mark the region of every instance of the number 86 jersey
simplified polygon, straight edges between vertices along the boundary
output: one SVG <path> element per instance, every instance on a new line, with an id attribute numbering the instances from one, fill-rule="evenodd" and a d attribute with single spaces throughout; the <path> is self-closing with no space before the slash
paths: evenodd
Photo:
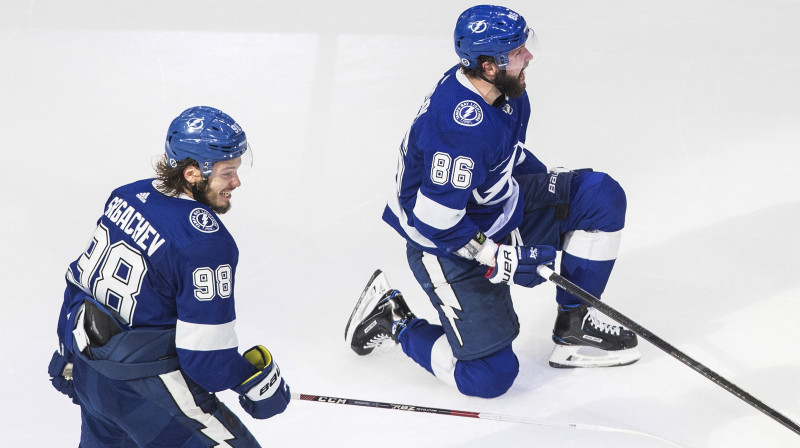
<path id="1" fill-rule="evenodd" d="M 175 344 L 182 369 L 194 380 L 211 392 L 227 389 L 238 385 L 253 373 L 253 367 L 238 352 L 238 341 L 235 333 L 234 276 L 238 259 L 238 249 L 233 238 L 212 210 L 187 196 L 177 197 L 168 196 L 158 191 L 152 179 L 146 179 L 120 187 L 112 192 L 85 250 L 69 267 L 66 274 L 67 285 L 58 328 L 60 341 L 66 350 L 72 350 L 70 318 L 87 295 L 103 305 L 127 330 L 175 328 Z"/>
<path id="2" fill-rule="evenodd" d="M 457 66 L 450 69 L 426 98 L 400 147 L 395 191 L 384 210 L 383 219 L 416 247 L 439 256 L 454 258 L 454 252 L 465 245 L 479 231 L 496 240 L 503 238 L 521 223 L 525 201 L 514 175 L 546 172 L 545 166 L 525 148 L 524 144 L 530 112 L 530 104 L 526 92 L 519 98 L 501 97 L 494 105 L 488 104 Z"/>

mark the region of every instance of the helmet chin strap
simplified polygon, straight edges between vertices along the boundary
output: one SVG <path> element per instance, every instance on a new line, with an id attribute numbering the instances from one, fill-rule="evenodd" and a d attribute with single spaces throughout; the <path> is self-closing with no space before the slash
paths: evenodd
<path id="1" fill-rule="evenodd" d="M 493 85 L 497 86 L 497 85 L 494 81 L 490 80 L 485 76 L 483 71 L 481 71 L 478 76 L 483 80 Z"/>
<path id="2" fill-rule="evenodd" d="M 501 94 L 495 100 L 492 105 L 494 107 L 499 107 L 505 99 L 506 95 L 505 89 L 494 81 L 488 79 L 485 75 L 483 71 L 480 71 L 478 75 L 481 79 L 496 87 Z"/>

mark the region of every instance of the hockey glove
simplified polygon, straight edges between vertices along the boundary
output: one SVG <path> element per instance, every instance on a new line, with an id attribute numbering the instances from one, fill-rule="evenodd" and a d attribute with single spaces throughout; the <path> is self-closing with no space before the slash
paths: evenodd
<path id="1" fill-rule="evenodd" d="M 291 397 L 289 387 L 282 378 L 279 367 L 273 362 L 271 354 L 265 347 L 258 345 L 246 351 L 243 356 L 260 371 L 232 390 L 240 394 L 239 400 L 242 407 L 253 417 L 257 419 L 266 419 L 283 412 L 287 407 Z"/>
<path id="2" fill-rule="evenodd" d="M 546 280 L 538 274 L 536 269 L 540 265 L 549 265 L 555 262 L 556 250 L 551 246 L 542 245 L 538 246 L 516 246 L 499 245 L 495 257 L 495 265 L 487 271 L 486 276 L 491 283 L 506 283 L 510 285 L 516 284 L 527 287 L 535 287 Z"/>
<path id="3" fill-rule="evenodd" d="M 73 364 L 69 362 L 66 358 L 57 351 L 55 351 L 48 367 L 49 378 L 55 389 L 71 398 L 74 404 L 79 404 L 75 391 L 72 376 L 72 368 Z"/>

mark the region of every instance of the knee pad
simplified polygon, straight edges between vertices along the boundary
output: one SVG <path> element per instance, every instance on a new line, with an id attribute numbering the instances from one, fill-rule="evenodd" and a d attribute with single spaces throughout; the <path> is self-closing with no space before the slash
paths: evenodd
<path id="1" fill-rule="evenodd" d="M 625 193 L 620 184 L 610 176 L 601 172 L 602 177 L 598 187 L 596 201 L 606 207 L 609 211 L 609 216 L 613 218 L 613 226 L 616 229 L 598 229 L 610 231 L 618 230 L 624 227 L 624 222 L 627 205 L 627 201 Z"/>
<path id="2" fill-rule="evenodd" d="M 564 231 L 577 230 L 599 230 L 609 232 L 618 231 L 624 227 L 627 204 L 625 192 L 618 182 L 606 173 L 598 172 L 581 173 L 574 178 L 571 191 L 569 223 Z"/>
<path id="3" fill-rule="evenodd" d="M 455 372 L 455 379 L 458 390 L 465 395 L 486 398 L 493 398 L 501 396 L 511 388 L 519 372 L 519 362 L 510 345 L 504 349 L 482 358 L 467 361 L 459 360 L 456 365 Z"/>

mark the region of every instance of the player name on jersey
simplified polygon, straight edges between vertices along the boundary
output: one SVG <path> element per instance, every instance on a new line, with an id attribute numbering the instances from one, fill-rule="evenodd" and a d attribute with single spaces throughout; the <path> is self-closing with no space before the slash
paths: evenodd
<path id="1" fill-rule="evenodd" d="M 119 197 L 115 197 L 109 203 L 104 215 L 121 229 L 125 234 L 130 235 L 133 240 L 141 249 L 146 250 L 149 256 L 153 255 L 165 241 L 158 232 L 135 208 Z"/>

